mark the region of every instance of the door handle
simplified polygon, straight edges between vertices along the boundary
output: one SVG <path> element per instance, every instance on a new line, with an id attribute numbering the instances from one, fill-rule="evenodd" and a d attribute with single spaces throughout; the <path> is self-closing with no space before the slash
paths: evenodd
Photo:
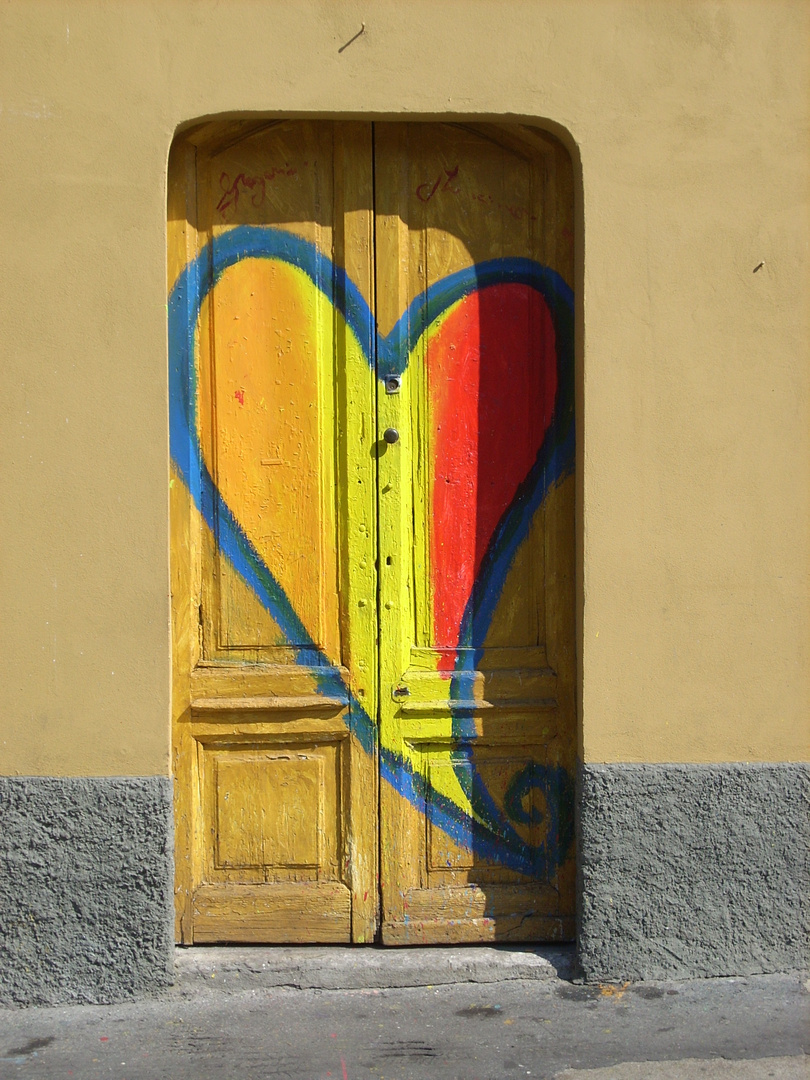
<path id="1" fill-rule="evenodd" d="M 388 428 L 384 431 L 383 435 L 384 441 L 391 446 L 399 441 L 399 431 L 395 428 Z"/>

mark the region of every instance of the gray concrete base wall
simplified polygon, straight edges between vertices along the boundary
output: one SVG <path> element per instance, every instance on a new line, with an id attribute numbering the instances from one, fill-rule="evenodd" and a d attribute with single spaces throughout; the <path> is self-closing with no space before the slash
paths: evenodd
<path id="1" fill-rule="evenodd" d="M 810 766 L 801 764 L 732 764 L 708 765 L 583 765 L 580 774 L 579 815 L 580 889 L 579 958 L 587 979 L 602 981 L 745 975 L 807 968 L 810 919 Z"/>
<path id="2" fill-rule="evenodd" d="M 803 969 L 810 963 L 810 765 L 586 765 L 581 770 L 579 800 L 580 888 L 579 959 L 588 980 L 614 980 L 736 975 Z M 171 780 L 164 778 L 0 778 L 0 1003 L 112 1002 L 160 988 L 171 982 L 173 957 Z"/>
<path id="3" fill-rule="evenodd" d="M 173 960 L 171 780 L 164 778 L 80 778 L 0 777 L 0 1001 L 7 1003 L 113 1002 L 166 985 L 171 981 Z"/>

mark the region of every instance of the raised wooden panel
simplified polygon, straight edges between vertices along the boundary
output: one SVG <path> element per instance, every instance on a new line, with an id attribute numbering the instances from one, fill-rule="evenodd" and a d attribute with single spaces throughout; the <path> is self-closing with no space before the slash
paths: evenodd
<path id="1" fill-rule="evenodd" d="M 504 870 L 499 864 L 496 851 L 477 849 L 476 838 L 470 824 L 455 838 L 449 836 L 442 827 L 436 809 L 442 793 L 452 789 L 456 780 L 475 798 L 479 787 L 481 796 L 493 800 L 496 805 L 505 806 L 510 788 L 531 766 L 531 761 L 524 758 L 491 757 L 482 749 L 477 748 L 476 760 L 470 747 L 467 751 L 454 750 L 449 754 L 428 754 L 429 798 L 427 820 L 427 861 L 430 884 L 451 884 L 470 881 L 515 879 L 519 876 Z M 532 804 L 536 797 L 534 788 L 527 792 L 529 807 L 525 840 L 536 846 L 540 837 L 535 808 Z M 525 812 L 521 801 L 521 813 Z"/>
<path id="2" fill-rule="evenodd" d="M 224 273 L 213 291 L 217 316 L 213 326 L 213 376 L 212 399 L 217 484 L 223 498 L 294 603 L 314 645 L 335 648 L 337 637 L 335 510 L 327 495 L 334 487 L 331 447 L 327 441 L 332 423 L 322 417 L 320 379 L 330 376 L 329 368 L 322 375 L 317 355 L 331 344 L 318 321 L 331 323 L 331 311 L 320 311 L 319 296 L 297 270 L 265 260 L 246 260 Z M 218 647 L 222 649 L 309 645 L 309 640 L 293 641 L 249 618 L 242 593 L 219 546 L 215 572 L 219 584 Z"/>
<path id="3" fill-rule="evenodd" d="M 278 885 L 269 890 L 263 886 L 240 885 L 203 885 L 196 890 L 193 901 L 194 941 L 201 943 L 227 942 L 324 943 L 346 943 L 351 940 L 352 893 L 343 883 L 313 883 Z"/>
<path id="4" fill-rule="evenodd" d="M 200 442 L 218 493 L 212 542 L 203 565 L 204 656 L 274 659 L 274 651 L 313 647 L 340 657 L 336 488 L 334 308 L 330 300 L 335 222 L 333 132 L 329 124 L 276 124 L 209 152 L 199 161 L 201 200 L 209 227 L 211 287 L 201 313 L 199 407 Z M 242 574 L 233 565 L 221 535 L 234 519 L 291 604 L 298 620 L 282 625 L 256 600 Z M 234 258 L 236 236 L 254 244 L 254 257 Z"/>
<path id="5" fill-rule="evenodd" d="M 540 885 L 472 885 L 467 887 L 413 889 L 403 894 L 403 918 L 384 924 L 385 941 L 392 945 L 475 943 L 494 941 L 571 941 L 575 932 L 575 919 L 572 915 L 558 916 L 559 897 L 556 889 Z"/>
<path id="6" fill-rule="evenodd" d="M 336 878 L 338 849 L 332 842 L 340 836 L 340 810 L 336 780 L 337 772 L 334 748 L 209 748 L 205 750 L 203 773 L 207 787 L 205 826 L 212 839 L 211 879 L 221 871 L 250 871 L 261 874 L 260 880 L 294 879 L 305 871 L 306 879 Z M 322 850 L 324 843 L 332 850 Z"/>

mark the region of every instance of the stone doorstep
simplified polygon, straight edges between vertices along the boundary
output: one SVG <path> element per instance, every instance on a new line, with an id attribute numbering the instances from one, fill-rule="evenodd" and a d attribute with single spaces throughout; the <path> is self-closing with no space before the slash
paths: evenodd
<path id="1" fill-rule="evenodd" d="M 514 946 L 416 947 L 409 948 L 273 946 L 197 946 L 175 948 L 175 977 L 178 990 L 199 991 L 203 986 L 231 991 L 276 987 L 334 990 L 399 988 L 470 983 L 487 984 L 513 980 L 546 981 L 572 978 L 576 971 L 575 946 L 523 947 Z"/>

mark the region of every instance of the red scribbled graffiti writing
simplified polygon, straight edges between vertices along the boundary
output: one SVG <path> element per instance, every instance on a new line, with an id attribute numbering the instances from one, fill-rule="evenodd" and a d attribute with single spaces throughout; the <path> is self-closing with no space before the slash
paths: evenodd
<path id="1" fill-rule="evenodd" d="M 459 170 L 459 166 L 457 163 L 453 169 L 444 169 L 444 176 L 440 173 L 433 184 L 429 181 L 421 184 L 416 188 L 416 196 L 423 202 L 428 202 L 439 190 L 443 192 L 448 190 L 455 194 L 459 193 L 460 189 L 451 187 L 451 182 L 458 176 Z M 444 184 L 441 183 L 444 178 Z"/>
<path id="2" fill-rule="evenodd" d="M 251 176 L 240 172 L 232 181 L 228 173 L 223 172 L 220 177 L 220 186 L 223 190 L 223 194 L 216 208 L 223 215 L 231 207 L 238 208 L 241 195 L 250 193 L 250 201 L 253 206 L 260 206 L 267 196 L 267 185 L 271 183 L 280 177 L 290 177 L 298 175 L 298 170 L 285 162 L 285 166 L 274 166 L 263 174 Z M 304 161 L 305 167 L 309 163 Z"/>
<path id="3" fill-rule="evenodd" d="M 492 206 L 504 210 L 517 220 L 525 220 L 536 221 L 538 216 L 529 212 L 525 207 L 514 204 L 505 204 L 498 200 L 493 198 L 492 194 L 476 193 L 471 196 L 476 200 L 485 205 Z"/>
<path id="4" fill-rule="evenodd" d="M 447 192 L 454 195 L 468 194 L 467 196 L 485 205 L 505 211 L 517 220 L 524 220 L 536 221 L 537 217 L 524 207 L 516 204 L 506 204 L 494 198 L 491 194 L 480 192 L 471 192 L 463 193 L 460 187 L 452 186 L 452 182 L 458 178 L 459 168 L 458 164 L 451 169 L 445 169 L 435 180 L 422 183 L 418 185 L 415 192 L 418 199 L 426 204 L 438 193 Z"/>

